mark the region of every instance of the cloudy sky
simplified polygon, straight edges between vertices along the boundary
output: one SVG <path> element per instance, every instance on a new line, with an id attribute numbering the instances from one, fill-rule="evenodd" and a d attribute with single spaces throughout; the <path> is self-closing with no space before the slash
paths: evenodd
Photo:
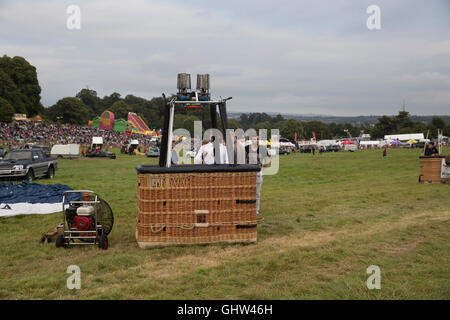
<path id="1" fill-rule="evenodd" d="M 214 1 L 210 0 L 179 1 L 175 0 L 0 0 L 0 55 L 23 56 L 36 67 L 42 90 L 42 101 L 45 106 L 53 105 L 60 98 L 74 95 L 82 88 L 88 87 L 97 91 L 100 97 L 115 92 L 138 95 L 147 98 L 175 92 L 177 72 L 190 72 L 194 81 L 196 73 L 210 73 L 213 96 L 233 96 L 228 109 L 235 111 L 347 115 L 396 114 L 405 99 L 407 110 L 414 114 L 450 114 L 450 0 L 331 0 L 327 1 L 241 0 Z M 66 12 L 68 5 L 78 5 L 81 10 L 81 30 L 69 30 L 65 25 L 70 15 Z M 381 8 L 381 30 L 367 29 L 367 7 L 374 4 Z"/>

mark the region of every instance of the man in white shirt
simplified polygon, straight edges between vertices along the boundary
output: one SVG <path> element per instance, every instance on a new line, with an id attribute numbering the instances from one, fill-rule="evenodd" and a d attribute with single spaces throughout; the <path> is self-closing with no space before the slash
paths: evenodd
<path id="1" fill-rule="evenodd" d="M 208 143 L 200 147 L 194 159 L 194 163 L 197 164 L 205 164 L 210 165 L 215 163 L 214 144 L 214 136 L 211 136 L 211 137 Z M 219 141 L 220 150 L 220 154 L 219 163 L 222 164 L 229 164 L 227 150 L 225 146 L 221 143 Z"/>

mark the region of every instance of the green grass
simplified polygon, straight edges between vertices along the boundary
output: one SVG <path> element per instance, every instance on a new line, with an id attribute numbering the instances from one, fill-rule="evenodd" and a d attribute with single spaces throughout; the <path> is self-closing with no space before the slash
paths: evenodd
<path id="1" fill-rule="evenodd" d="M 24 216 L 0 219 L 0 299 L 244 299 L 450 299 L 450 293 L 450 184 L 418 184 L 420 150 L 388 150 L 388 157 L 383 160 L 380 151 L 343 152 L 318 155 L 295 154 L 281 157 L 279 174 L 264 177 L 261 211 L 265 221 L 258 226 L 258 243 L 250 245 L 219 245 L 180 247 L 144 250 L 138 248 L 135 239 L 136 209 L 136 165 L 157 162 L 144 157 L 119 155 L 116 160 L 94 159 L 60 160 L 54 181 L 37 180 L 41 183 L 63 183 L 75 188 L 94 190 L 111 204 L 115 217 L 115 225 L 110 237 L 110 247 L 106 252 L 90 246 L 59 249 L 52 244 L 45 245 L 38 243 L 42 234 L 62 220 L 61 214 Z M 81 268 L 82 290 L 66 289 L 67 267 L 73 264 Z M 381 290 L 368 290 L 366 268 L 370 265 L 378 265 L 382 271 Z"/>

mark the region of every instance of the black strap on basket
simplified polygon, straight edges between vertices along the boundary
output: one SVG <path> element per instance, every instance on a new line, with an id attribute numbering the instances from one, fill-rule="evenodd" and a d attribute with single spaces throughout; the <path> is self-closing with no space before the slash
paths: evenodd
<path id="1" fill-rule="evenodd" d="M 236 200 L 236 203 L 239 204 L 243 204 L 256 203 L 256 200 Z"/>
<path id="2" fill-rule="evenodd" d="M 257 226 L 257 224 L 253 224 L 251 225 L 236 225 L 236 229 L 247 229 L 256 228 Z"/>

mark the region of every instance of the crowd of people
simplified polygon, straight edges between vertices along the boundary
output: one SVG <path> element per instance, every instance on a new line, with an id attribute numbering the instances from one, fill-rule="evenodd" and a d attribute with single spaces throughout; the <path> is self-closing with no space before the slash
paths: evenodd
<path id="1" fill-rule="evenodd" d="M 55 124 L 51 124 L 40 122 L 15 122 L 11 124 L 5 123 L 0 123 L 0 144 L 3 146 L 16 147 L 20 147 L 30 143 L 33 143 L 50 147 L 56 144 L 71 144 L 90 145 L 94 136 L 99 136 L 103 137 L 105 146 L 118 147 L 128 143 L 131 139 L 137 139 L 142 146 L 148 146 L 152 144 L 151 140 L 151 136 L 144 135 L 128 132 L 121 132 L 100 130 L 97 128 L 82 127 L 68 124 L 63 125 Z"/>

